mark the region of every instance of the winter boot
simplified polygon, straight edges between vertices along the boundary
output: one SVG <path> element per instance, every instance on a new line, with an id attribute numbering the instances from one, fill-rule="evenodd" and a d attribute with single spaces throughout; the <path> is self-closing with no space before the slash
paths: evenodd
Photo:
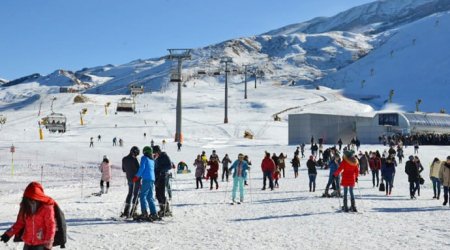
<path id="1" fill-rule="evenodd" d="M 162 204 L 159 205 L 160 209 L 157 213 L 158 216 L 160 217 L 164 217 L 164 205 L 160 205 Z"/>
<path id="2" fill-rule="evenodd" d="M 156 214 L 152 214 L 148 217 L 153 221 L 159 221 L 162 219 Z"/>
<path id="3" fill-rule="evenodd" d="M 170 206 L 168 202 L 166 202 L 164 213 L 165 213 L 164 216 L 172 216 L 172 210 L 171 212 Z"/>
<path id="4" fill-rule="evenodd" d="M 100 194 L 104 194 L 104 186 L 101 186 L 101 189 Z"/>
<path id="5" fill-rule="evenodd" d="M 448 200 L 448 196 L 444 195 L 444 201 L 443 206 L 447 205 Z"/>
<path id="6" fill-rule="evenodd" d="M 139 215 L 134 217 L 135 220 L 139 221 L 143 221 L 148 220 L 148 215 L 147 211 L 143 211 L 145 212 L 141 212 L 143 213 Z"/>
<path id="7" fill-rule="evenodd" d="M 357 210 L 355 204 L 355 200 L 353 199 L 351 199 L 351 211 L 353 212 L 357 212 Z"/>
<path id="8" fill-rule="evenodd" d="M 349 212 L 349 211 L 347 203 L 347 199 L 345 197 L 343 204 L 343 208 L 342 208 L 344 212 Z"/>

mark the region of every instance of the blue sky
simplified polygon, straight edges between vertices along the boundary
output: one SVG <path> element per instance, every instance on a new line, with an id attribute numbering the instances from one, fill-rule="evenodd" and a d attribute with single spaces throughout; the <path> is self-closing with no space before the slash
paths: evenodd
<path id="1" fill-rule="evenodd" d="M 122 64 L 136 59 L 158 57 L 166 54 L 166 48 L 196 48 L 234 38 L 260 34 L 290 24 L 305 21 L 318 16 L 331 16 L 349 8 L 373 1 L 370 0 L 199 0 L 22 0 L 0 0 L 0 78 L 13 79 L 32 73 L 48 74 L 57 69 L 78 70 L 82 68 L 108 64 Z"/>

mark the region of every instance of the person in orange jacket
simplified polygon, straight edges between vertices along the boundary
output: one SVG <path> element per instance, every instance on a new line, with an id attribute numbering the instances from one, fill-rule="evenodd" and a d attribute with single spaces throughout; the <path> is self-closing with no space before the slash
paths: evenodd
<path id="1" fill-rule="evenodd" d="M 55 211 L 54 210 L 55 201 L 44 193 L 42 185 L 37 182 L 31 182 L 27 187 L 24 192 L 16 222 L 1 237 L 1 241 L 7 242 L 14 235 L 20 235 L 23 229 L 22 239 L 24 242 L 24 249 L 38 249 L 43 250 L 52 249 L 54 238 L 56 231 Z"/>
<path id="2" fill-rule="evenodd" d="M 344 152 L 344 156 L 342 161 L 339 166 L 339 168 L 335 171 L 334 176 L 337 177 L 342 171 L 342 179 L 341 184 L 344 188 L 344 203 L 343 209 L 346 213 L 349 211 L 347 203 L 347 193 L 350 192 L 351 204 L 351 211 L 357 212 L 353 190 L 355 184 L 358 180 L 359 168 L 359 163 L 357 159 L 354 155 L 354 150 L 348 150 Z"/>

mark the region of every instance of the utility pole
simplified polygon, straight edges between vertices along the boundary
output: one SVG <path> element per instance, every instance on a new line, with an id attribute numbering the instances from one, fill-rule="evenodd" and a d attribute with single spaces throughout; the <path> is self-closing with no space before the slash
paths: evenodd
<path id="1" fill-rule="evenodd" d="M 245 86 L 245 90 L 244 99 L 247 99 L 247 67 L 250 65 L 243 65 L 244 67 L 244 76 Z"/>
<path id="2" fill-rule="evenodd" d="M 228 122 L 228 78 L 228 72 L 229 74 L 228 65 L 230 63 L 232 63 L 232 58 L 230 57 L 222 57 L 221 61 L 219 62 L 224 63 L 225 63 L 225 106 L 224 123 L 227 124 Z"/>
<path id="3" fill-rule="evenodd" d="M 184 60 L 191 60 L 191 54 L 190 56 L 191 49 L 168 49 L 169 53 L 167 59 L 179 62 L 178 63 L 177 70 L 171 73 L 170 81 L 178 83 L 177 93 L 176 116 L 176 125 L 175 142 L 183 143 L 183 136 L 181 128 L 182 126 L 181 121 L 182 123 L 182 103 L 181 99 L 182 97 L 181 90 L 182 74 L 181 76 L 182 62 Z"/>

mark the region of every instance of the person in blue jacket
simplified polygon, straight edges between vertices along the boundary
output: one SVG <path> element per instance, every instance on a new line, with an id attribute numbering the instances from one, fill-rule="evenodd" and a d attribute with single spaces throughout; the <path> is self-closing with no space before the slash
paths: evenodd
<path id="1" fill-rule="evenodd" d="M 338 168 L 341 161 L 339 154 L 336 148 L 332 148 L 331 151 L 331 155 L 329 163 L 328 162 L 329 168 L 329 176 L 328 180 L 323 197 L 327 197 L 336 196 L 340 197 L 340 176 L 335 177 L 334 174 Z M 336 195 L 331 195 L 328 193 L 330 186 L 334 186 L 335 191 L 332 193 Z"/>
<path id="2" fill-rule="evenodd" d="M 244 182 L 247 176 L 248 166 L 247 162 L 244 159 L 244 155 L 240 153 L 238 156 L 238 160 L 236 160 L 228 170 L 233 171 L 233 175 L 232 173 L 233 178 L 232 199 L 233 205 L 236 201 L 236 195 L 237 189 L 239 186 L 240 197 L 240 201 L 236 203 L 238 203 L 239 204 L 244 201 Z"/>
<path id="3" fill-rule="evenodd" d="M 158 219 L 155 203 L 153 197 L 153 190 L 155 179 L 155 164 L 152 156 L 153 152 L 152 148 L 148 146 L 143 148 L 143 154 L 144 154 L 141 158 L 140 166 L 138 171 L 136 175 L 133 179 L 133 182 L 137 182 L 142 179 L 140 198 L 141 206 L 141 214 L 138 219 L 147 220 L 153 221 Z M 150 210 L 150 216 L 148 213 L 148 206 Z"/>
<path id="4" fill-rule="evenodd" d="M 384 162 L 381 169 L 382 177 L 386 182 L 386 186 L 385 191 L 386 189 L 386 195 L 391 195 L 392 190 L 393 186 L 393 182 L 396 170 L 396 166 L 397 166 L 395 159 L 395 155 L 389 155 Z"/>

